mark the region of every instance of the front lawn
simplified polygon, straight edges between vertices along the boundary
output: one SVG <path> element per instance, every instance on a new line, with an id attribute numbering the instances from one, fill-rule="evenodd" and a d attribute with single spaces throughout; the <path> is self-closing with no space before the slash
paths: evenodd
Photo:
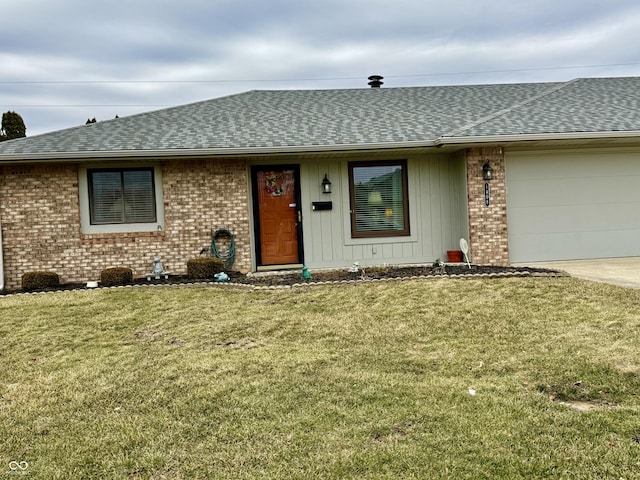
<path id="1" fill-rule="evenodd" d="M 640 291 L 565 278 L 435 279 L 248 292 L 221 287 L 166 287 L 67 292 L 0 297 L 0 474 L 24 474 L 36 479 L 99 478 L 147 479 L 248 478 L 381 478 L 530 479 L 535 478 L 638 479 L 640 459 Z"/>

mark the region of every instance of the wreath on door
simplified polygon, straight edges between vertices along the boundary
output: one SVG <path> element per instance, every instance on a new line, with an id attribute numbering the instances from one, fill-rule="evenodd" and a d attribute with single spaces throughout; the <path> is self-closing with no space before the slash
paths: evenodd
<path id="1" fill-rule="evenodd" d="M 272 172 L 267 175 L 266 186 L 266 190 L 270 195 L 275 196 L 280 196 L 284 194 L 283 184 L 283 180 L 281 176 L 276 175 L 276 173 Z"/>

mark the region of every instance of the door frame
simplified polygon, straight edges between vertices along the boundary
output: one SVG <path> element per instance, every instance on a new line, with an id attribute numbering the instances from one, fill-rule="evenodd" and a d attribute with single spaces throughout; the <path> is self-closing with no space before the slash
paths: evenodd
<path id="1" fill-rule="evenodd" d="M 255 242 L 256 269 L 269 269 L 269 267 L 276 269 L 281 265 L 284 269 L 288 266 L 297 267 L 304 264 L 303 236 L 303 222 L 301 200 L 300 164 L 265 164 L 263 165 L 251 165 L 252 216 Z M 259 171 L 277 171 L 280 170 L 293 170 L 295 189 L 295 195 L 296 209 L 299 221 L 297 223 L 296 230 L 298 249 L 298 264 L 274 264 L 264 265 L 262 262 L 262 251 L 260 225 L 260 215 L 258 195 L 258 185 L 257 176 Z"/>

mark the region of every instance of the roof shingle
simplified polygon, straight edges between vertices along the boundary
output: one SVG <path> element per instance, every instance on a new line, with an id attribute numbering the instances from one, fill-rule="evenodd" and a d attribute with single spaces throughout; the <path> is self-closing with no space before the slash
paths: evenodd
<path id="1" fill-rule="evenodd" d="M 12 156 L 85 153 L 89 156 L 110 153 L 204 150 L 246 149 L 257 152 L 263 149 L 395 144 L 423 142 L 426 146 L 440 138 L 578 132 L 640 131 L 640 77 L 580 79 L 564 83 L 544 83 L 326 90 L 253 91 L 244 93 L 77 127 L 36 136 L 0 143 L 0 159 L 8 159 Z"/>

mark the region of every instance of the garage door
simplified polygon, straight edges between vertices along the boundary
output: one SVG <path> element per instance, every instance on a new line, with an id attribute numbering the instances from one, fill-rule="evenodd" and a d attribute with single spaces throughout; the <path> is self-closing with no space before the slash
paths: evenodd
<path id="1" fill-rule="evenodd" d="M 620 153 L 587 152 L 577 153 L 548 152 L 544 153 L 513 153 L 507 156 L 507 206 L 510 258 L 513 263 L 521 262 L 640 256 L 640 151 Z"/>

